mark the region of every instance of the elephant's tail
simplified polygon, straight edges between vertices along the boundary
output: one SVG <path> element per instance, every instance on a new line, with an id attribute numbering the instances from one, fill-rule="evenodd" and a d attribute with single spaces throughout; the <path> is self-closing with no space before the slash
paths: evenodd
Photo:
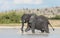
<path id="1" fill-rule="evenodd" d="M 54 32 L 54 29 L 50 23 L 49 24 L 52 28 Z"/>

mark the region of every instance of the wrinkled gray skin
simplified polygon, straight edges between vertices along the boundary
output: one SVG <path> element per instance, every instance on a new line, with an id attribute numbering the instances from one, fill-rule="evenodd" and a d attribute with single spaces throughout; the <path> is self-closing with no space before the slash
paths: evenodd
<path id="1" fill-rule="evenodd" d="M 34 14 L 23 14 L 21 18 L 22 22 L 21 32 L 22 31 L 23 32 L 24 23 L 27 23 L 28 24 L 26 29 L 24 30 L 30 30 L 30 26 L 29 21 L 30 17 Z"/>
<path id="2" fill-rule="evenodd" d="M 33 33 L 35 33 L 35 29 L 40 30 L 42 31 L 40 32 L 42 32 L 46 31 L 44 32 L 49 33 L 49 29 L 48 24 L 52 27 L 53 31 L 54 29 L 50 23 L 49 24 L 48 18 L 42 15 L 39 16 L 33 15 L 31 16 L 29 21 L 32 32 Z M 26 32 L 29 31 L 30 28 L 28 28 L 27 27 Z"/>

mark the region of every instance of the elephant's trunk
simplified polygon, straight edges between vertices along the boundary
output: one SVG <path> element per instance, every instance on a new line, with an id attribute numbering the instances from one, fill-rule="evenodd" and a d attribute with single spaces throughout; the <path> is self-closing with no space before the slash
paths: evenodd
<path id="1" fill-rule="evenodd" d="M 23 33 L 24 22 L 22 20 L 22 25 L 21 30 Z"/>

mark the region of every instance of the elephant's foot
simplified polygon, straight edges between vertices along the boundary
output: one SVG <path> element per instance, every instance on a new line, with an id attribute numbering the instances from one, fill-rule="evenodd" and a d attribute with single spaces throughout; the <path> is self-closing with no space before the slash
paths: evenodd
<path id="1" fill-rule="evenodd" d="M 41 30 L 42 34 L 44 31 L 45 30 Z"/>
<path id="2" fill-rule="evenodd" d="M 35 30 L 32 29 L 32 33 L 35 33 Z"/>
<path id="3" fill-rule="evenodd" d="M 35 33 L 35 31 L 32 31 L 32 33 Z"/>
<path id="4" fill-rule="evenodd" d="M 29 28 L 26 28 L 25 31 L 26 32 L 30 30 L 30 26 Z"/>
<path id="5" fill-rule="evenodd" d="M 49 33 L 49 30 L 44 31 L 47 33 Z"/>
<path id="6" fill-rule="evenodd" d="M 23 29 L 24 28 L 21 28 L 22 34 L 24 32 Z"/>
<path id="7" fill-rule="evenodd" d="M 50 32 L 45 32 L 48 33 Z"/>
<path id="8" fill-rule="evenodd" d="M 22 34 L 23 32 L 23 28 L 21 28 Z"/>

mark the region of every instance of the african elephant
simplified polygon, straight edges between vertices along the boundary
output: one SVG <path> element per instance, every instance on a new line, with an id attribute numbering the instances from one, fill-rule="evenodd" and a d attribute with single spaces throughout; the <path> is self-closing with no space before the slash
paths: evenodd
<path id="1" fill-rule="evenodd" d="M 30 26 L 29 21 L 30 17 L 34 14 L 23 14 L 21 18 L 22 22 L 22 24 L 21 31 L 23 32 L 24 23 L 27 23 L 28 24 L 26 29 L 25 30 L 27 30 L 27 28 L 31 27 Z"/>
<path id="2" fill-rule="evenodd" d="M 41 32 L 44 32 L 45 31 L 46 33 L 49 33 L 49 27 L 48 27 L 48 24 L 52 27 L 53 31 L 54 29 L 48 20 L 48 18 L 42 15 L 39 16 L 33 15 L 30 17 L 29 23 L 30 23 L 30 27 L 31 27 L 32 33 L 35 33 L 35 29 L 37 29 L 37 30 L 41 30 Z M 26 33 L 28 30 L 26 30 Z M 27 29 L 28 29 L 28 28 Z"/>

